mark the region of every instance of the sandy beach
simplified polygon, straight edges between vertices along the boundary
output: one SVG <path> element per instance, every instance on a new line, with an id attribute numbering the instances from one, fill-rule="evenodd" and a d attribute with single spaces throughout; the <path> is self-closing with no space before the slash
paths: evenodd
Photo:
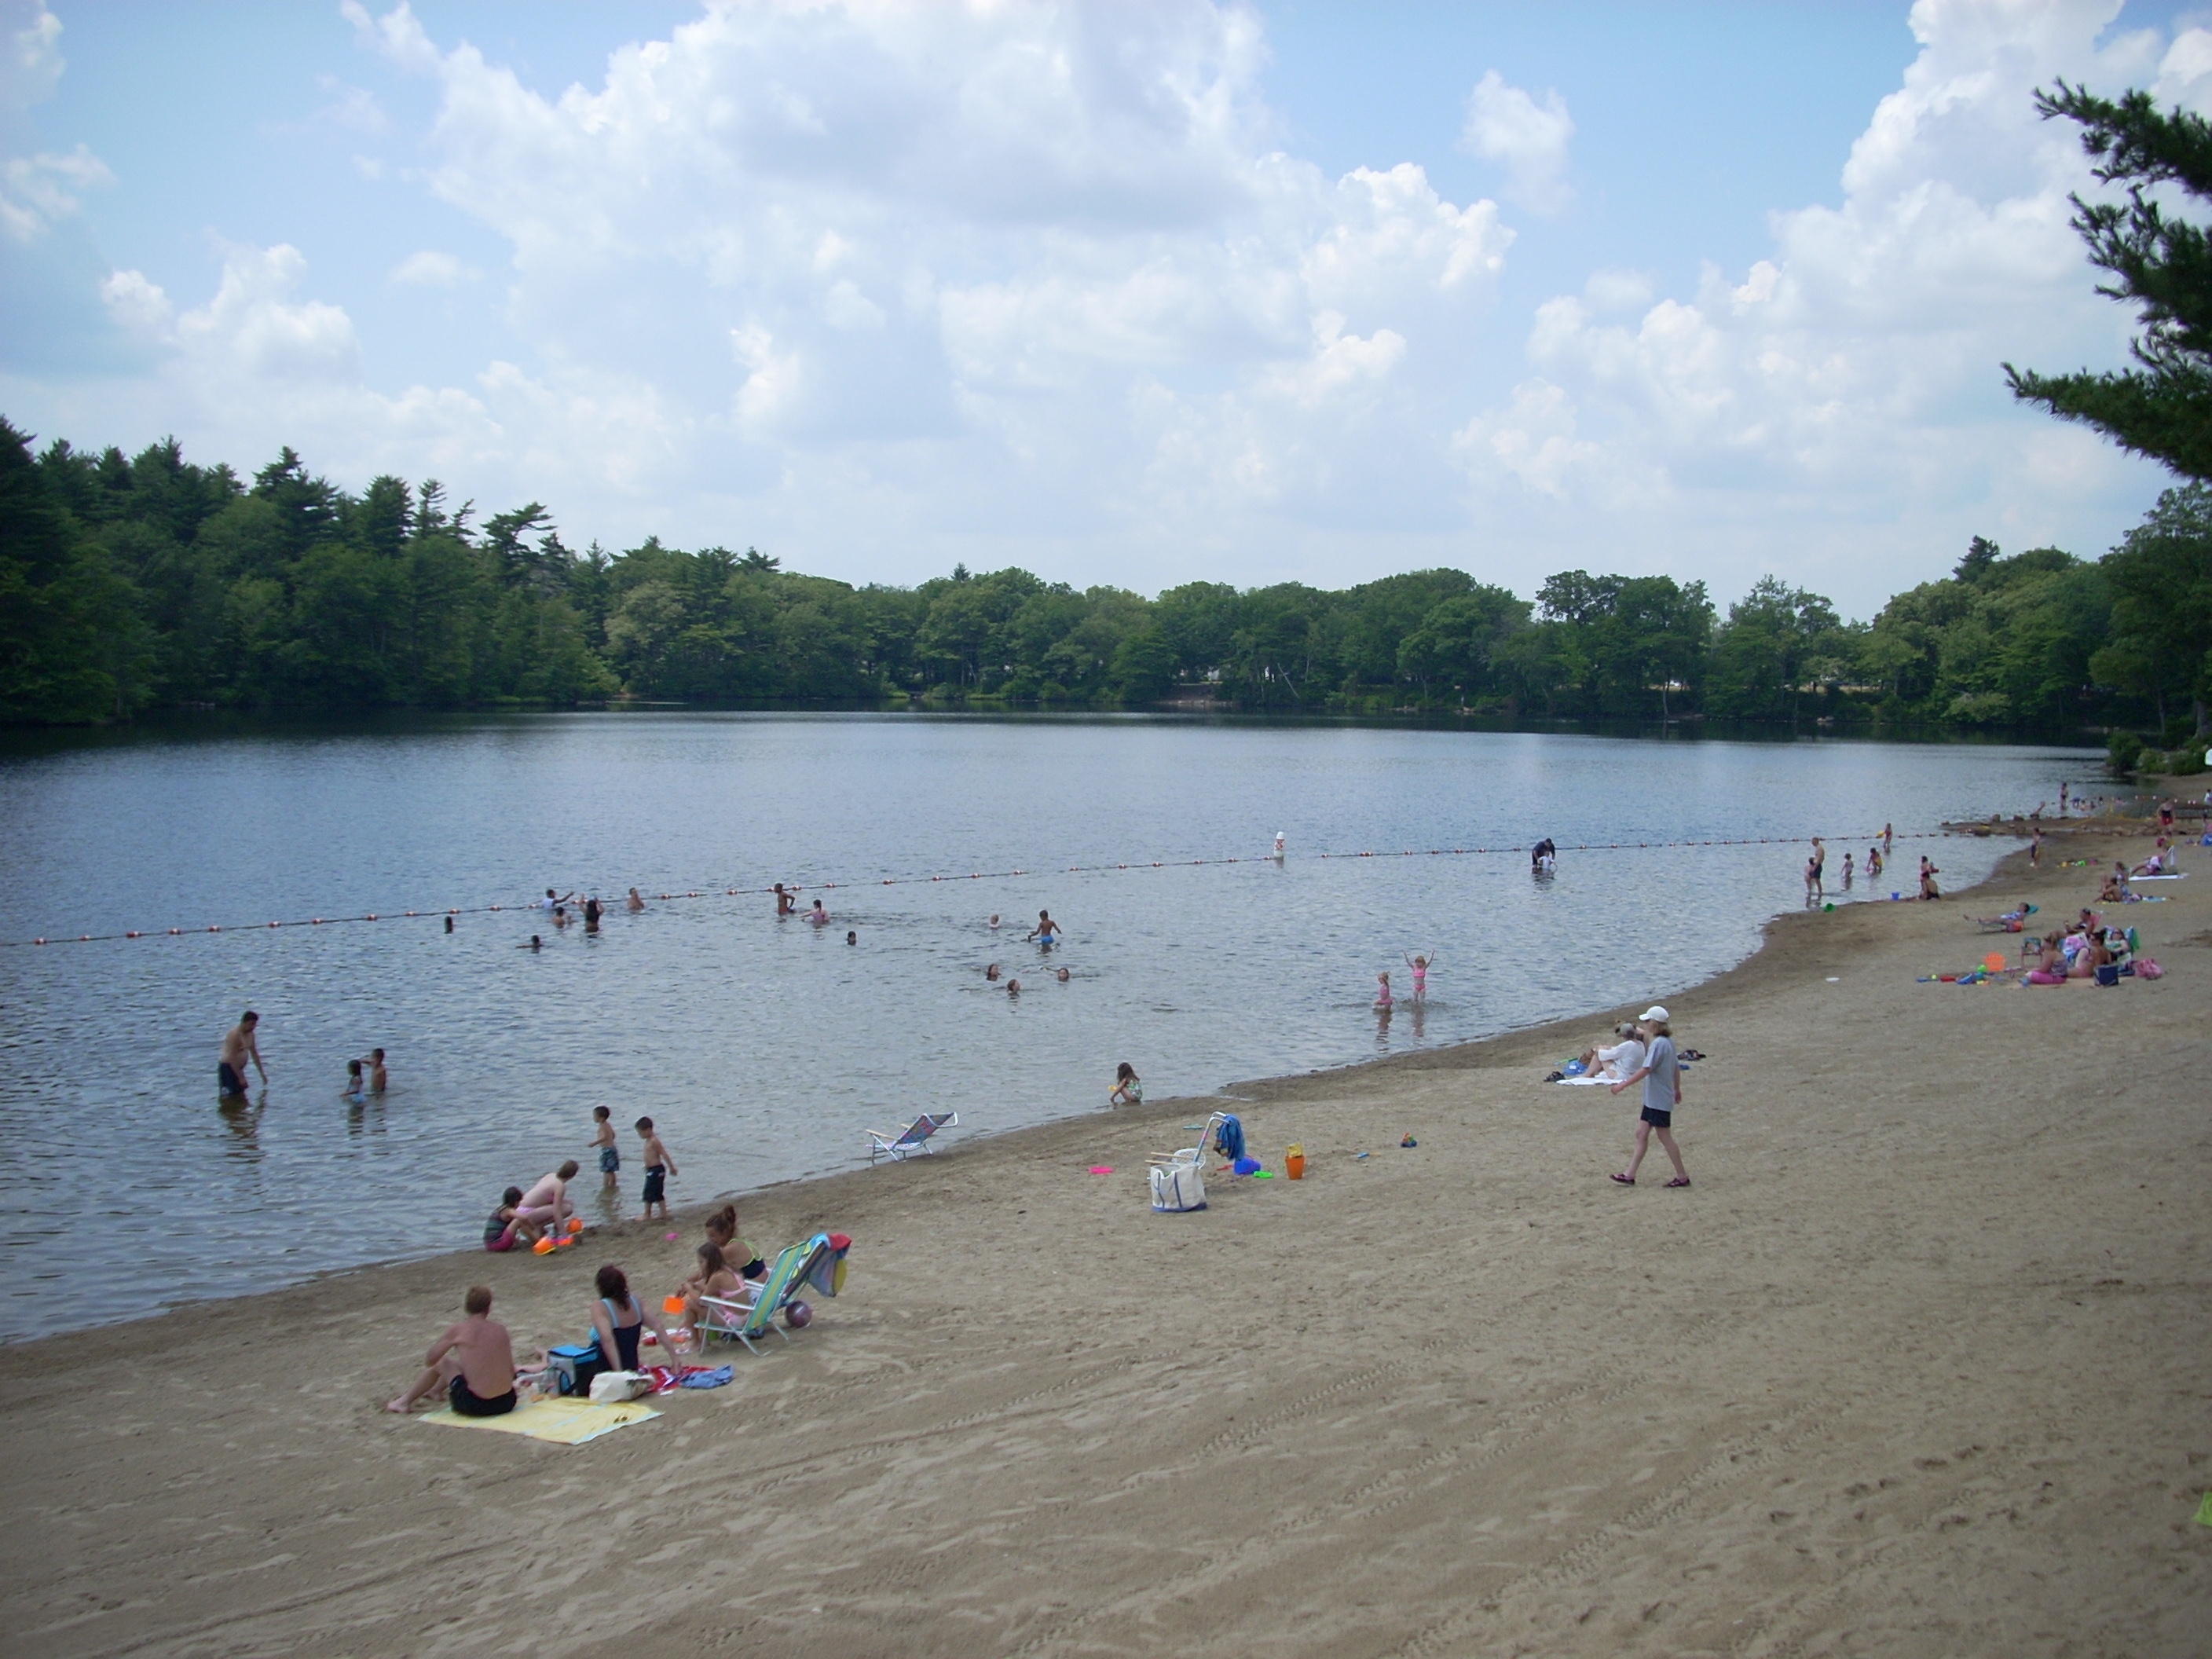
<path id="1" fill-rule="evenodd" d="M 2054 835 L 2039 873 L 2016 857 L 1979 893 L 1942 904 L 1869 904 L 1781 919 L 1752 961 L 1698 988 L 1655 984 L 1695 1066 L 1676 1124 L 1695 1185 L 1669 1192 L 1657 1151 L 1636 1188 L 1616 1187 L 1636 1113 L 1630 1097 L 1539 1081 L 1607 1018 L 1238 1091 L 1252 1149 L 1272 1168 L 1303 1141 L 1307 1179 L 1212 1182 L 1206 1212 L 1155 1216 L 1142 1190 L 1146 1154 L 1186 1143 L 1209 1103 L 1174 1102 L 952 1146 L 939 1158 L 772 1189 L 744 1202 L 744 1231 L 764 1244 L 828 1228 L 854 1236 L 849 1286 L 787 1346 L 732 1353 L 733 1385 L 665 1397 L 663 1418 L 572 1449 L 384 1414 L 471 1282 L 489 1283 L 520 1347 L 577 1337 L 599 1262 L 618 1260 L 655 1296 L 677 1278 L 698 1224 L 598 1234 L 553 1260 L 464 1253 L 0 1350 L 12 1569 L 0 1598 L 14 1650 L 44 1655 L 460 1655 L 633 1650 L 769 1655 L 2194 1655 L 2212 1649 L 2212 1530 L 2191 1520 L 2212 1474 L 2205 1036 L 2212 1010 L 2212 859 L 2127 915 L 2169 976 L 2109 989 L 1916 983 L 2020 942 L 1978 938 L 1964 917 L 2025 895 L 2056 918 L 2091 900 L 2096 882 Z M 2148 853 L 2141 837 L 2082 840 L 2093 855 Z"/>

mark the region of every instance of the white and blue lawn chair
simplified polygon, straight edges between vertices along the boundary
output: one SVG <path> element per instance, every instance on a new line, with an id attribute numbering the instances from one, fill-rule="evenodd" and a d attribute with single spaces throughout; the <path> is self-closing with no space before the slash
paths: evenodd
<path id="1" fill-rule="evenodd" d="M 933 1153 L 934 1149 L 927 1143 L 940 1130 L 959 1127 L 957 1112 L 939 1115 L 922 1114 L 895 1137 L 872 1129 L 864 1130 L 871 1143 L 869 1157 L 872 1164 L 884 1156 L 900 1162 L 916 1152 Z"/>

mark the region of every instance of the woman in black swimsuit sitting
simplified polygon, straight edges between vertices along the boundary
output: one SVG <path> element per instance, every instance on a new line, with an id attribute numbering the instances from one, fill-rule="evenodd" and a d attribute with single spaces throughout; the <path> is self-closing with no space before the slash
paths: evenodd
<path id="1" fill-rule="evenodd" d="M 610 1262 L 599 1268 L 595 1283 L 600 1298 L 592 1310 L 592 1331 L 606 1370 L 638 1370 L 641 1332 L 649 1328 L 659 1340 L 663 1356 L 673 1356 L 675 1349 L 659 1320 L 631 1292 L 625 1273 L 617 1266 Z"/>

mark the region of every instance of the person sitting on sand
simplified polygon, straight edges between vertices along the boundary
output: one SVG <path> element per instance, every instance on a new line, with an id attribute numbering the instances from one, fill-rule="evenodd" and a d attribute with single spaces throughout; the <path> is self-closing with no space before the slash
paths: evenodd
<path id="1" fill-rule="evenodd" d="M 2158 839 L 2155 850 L 2150 858 L 2135 866 L 2129 874 L 2134 877 L 2156 877 L 2171 873 L 2172 869 L 2170 850 L 2166 840 L 2162 836 Z"/>
<path id="2" fill-rule="evenodd" d="M 2104 878 L 2099 892 L 2099 902 L 2102 903 L 2118 903 L 2126 902 L 2130 896 L 2124 887 L 2124 878 L 2116 874 L 2108 874 Z"/>
<path id="3" fill-rule="evenodd" d="M 501 1201 L 485 1223 L 484 1248 L 489 1251 L 503 1254 L 520 1245 L 533 1245 L 541 1232 L 536 1224 L 520 1215 L 520 1208 L 524 1194 L 520 1187 L 510 1186 L 505 1189 Z"/>
<path id="4" fill-rule="evenodd" d="M 1610 1046 L 1592 1046 L 1579 1057 L 1583 1076 L 1601 1074 L 1607 1083 L 1619 1082 L 1642 1066 L 1646 1049 L 1638 1028 L 1633 1022 L 1624 1022 L 1614 1028 L 1615 1043 Z"/>
<path id="5" fill-rule="evenodd" d="M 1941 900 L 1942 895 L 1934 878 L 1941 872 L 1924 854 L 1920 860 L 1919 896 L 1923 901 Z"/>
<path id="6" fill-rule="evenodd" d="M 592 1325 L 601 1358 L 610 1370 L 637 1371 L 642 1333 L 648 1328 L 654 1334 L 665 1354 L 674 1354 L 674 1346 L 659 1319 L 633 1294 L 623 1270 L 611 1262 L 599 1267 L 594 1282 L 599 1297 L 592 1308 Z"/>
<path id="7" fill-rule="evenodd" d="M 494 1295 L 488 1286 L 470 1287 L 465 1297 L 465 1319 L 448 1328 L 428 1352 L 424 1370 L 410 1389 L 386 1404 L 386 1411 L 403 1414 L 443 1384 L 454 1413 L 465 1417 L 494 1417 L 514 1411 L 518 1401 L 511 1337 L 505 1326 L 489 1317 Z"/>
<path id="8" fill-rule="evenodd" d="M 2045 935 L 2040 944 L 2024 957 L 2022 963 L 2027 982 L 2039 985 L 2063 983 L 2066 976 L 2067 965 L 2060 933 L 2055 931 Z"/>
<path id="9" fill-rule="evenodd" d="M 1115 1085 L 1109 1092 L 1109 1106 L 1141 1105 L 1144 1098 L 1141 1082 L 1133 1066 L 1127 1061 L 1118 1064 Z"/>

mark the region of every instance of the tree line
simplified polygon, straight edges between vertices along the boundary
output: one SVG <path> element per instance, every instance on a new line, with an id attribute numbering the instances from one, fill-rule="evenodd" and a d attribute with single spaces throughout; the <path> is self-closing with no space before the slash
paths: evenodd
<path id="1" fill-rule="evenodd" d="M 1291 582 L 1245 590 L 1200 580 L 1157 594 L 1048 582 L 1018 568 L 864 587 L 788 571 L 758 550 L 569 548 L 541 503 L 484 517 L 437 483 L 380 477 L 354 495 L 313 474 L 289 447 L 250 477 L 188 460 L 173 439 L 131 456 L 32 438 L 0 420 L 0 717 L 14 722 L 94 722 L 165 705 L 347 710 L 565 705 L 618 698 L 699 702 L 930 700 L 1101 706 L 1203 697 L 1258 710 L 1474 712 L 1515 718 L 1718 719 L 2055 732 L 2110 720 L 2194 724 L 2205 698 L 2212 576 L 2212 488 L 2173 489 L 2122 546 L 2092 563 L 2052 548 L 2008 556 L 1978 538 L 1950 575 L 1894 597 L 1870 623 L 1844 622 L 1827 599 L 1767 576 L 1721 613 L 1702 582 L 1568 570 L 1548 578 L 1531 600 L 1455 569 L 1419 570 L 1331 592 Z"/>

